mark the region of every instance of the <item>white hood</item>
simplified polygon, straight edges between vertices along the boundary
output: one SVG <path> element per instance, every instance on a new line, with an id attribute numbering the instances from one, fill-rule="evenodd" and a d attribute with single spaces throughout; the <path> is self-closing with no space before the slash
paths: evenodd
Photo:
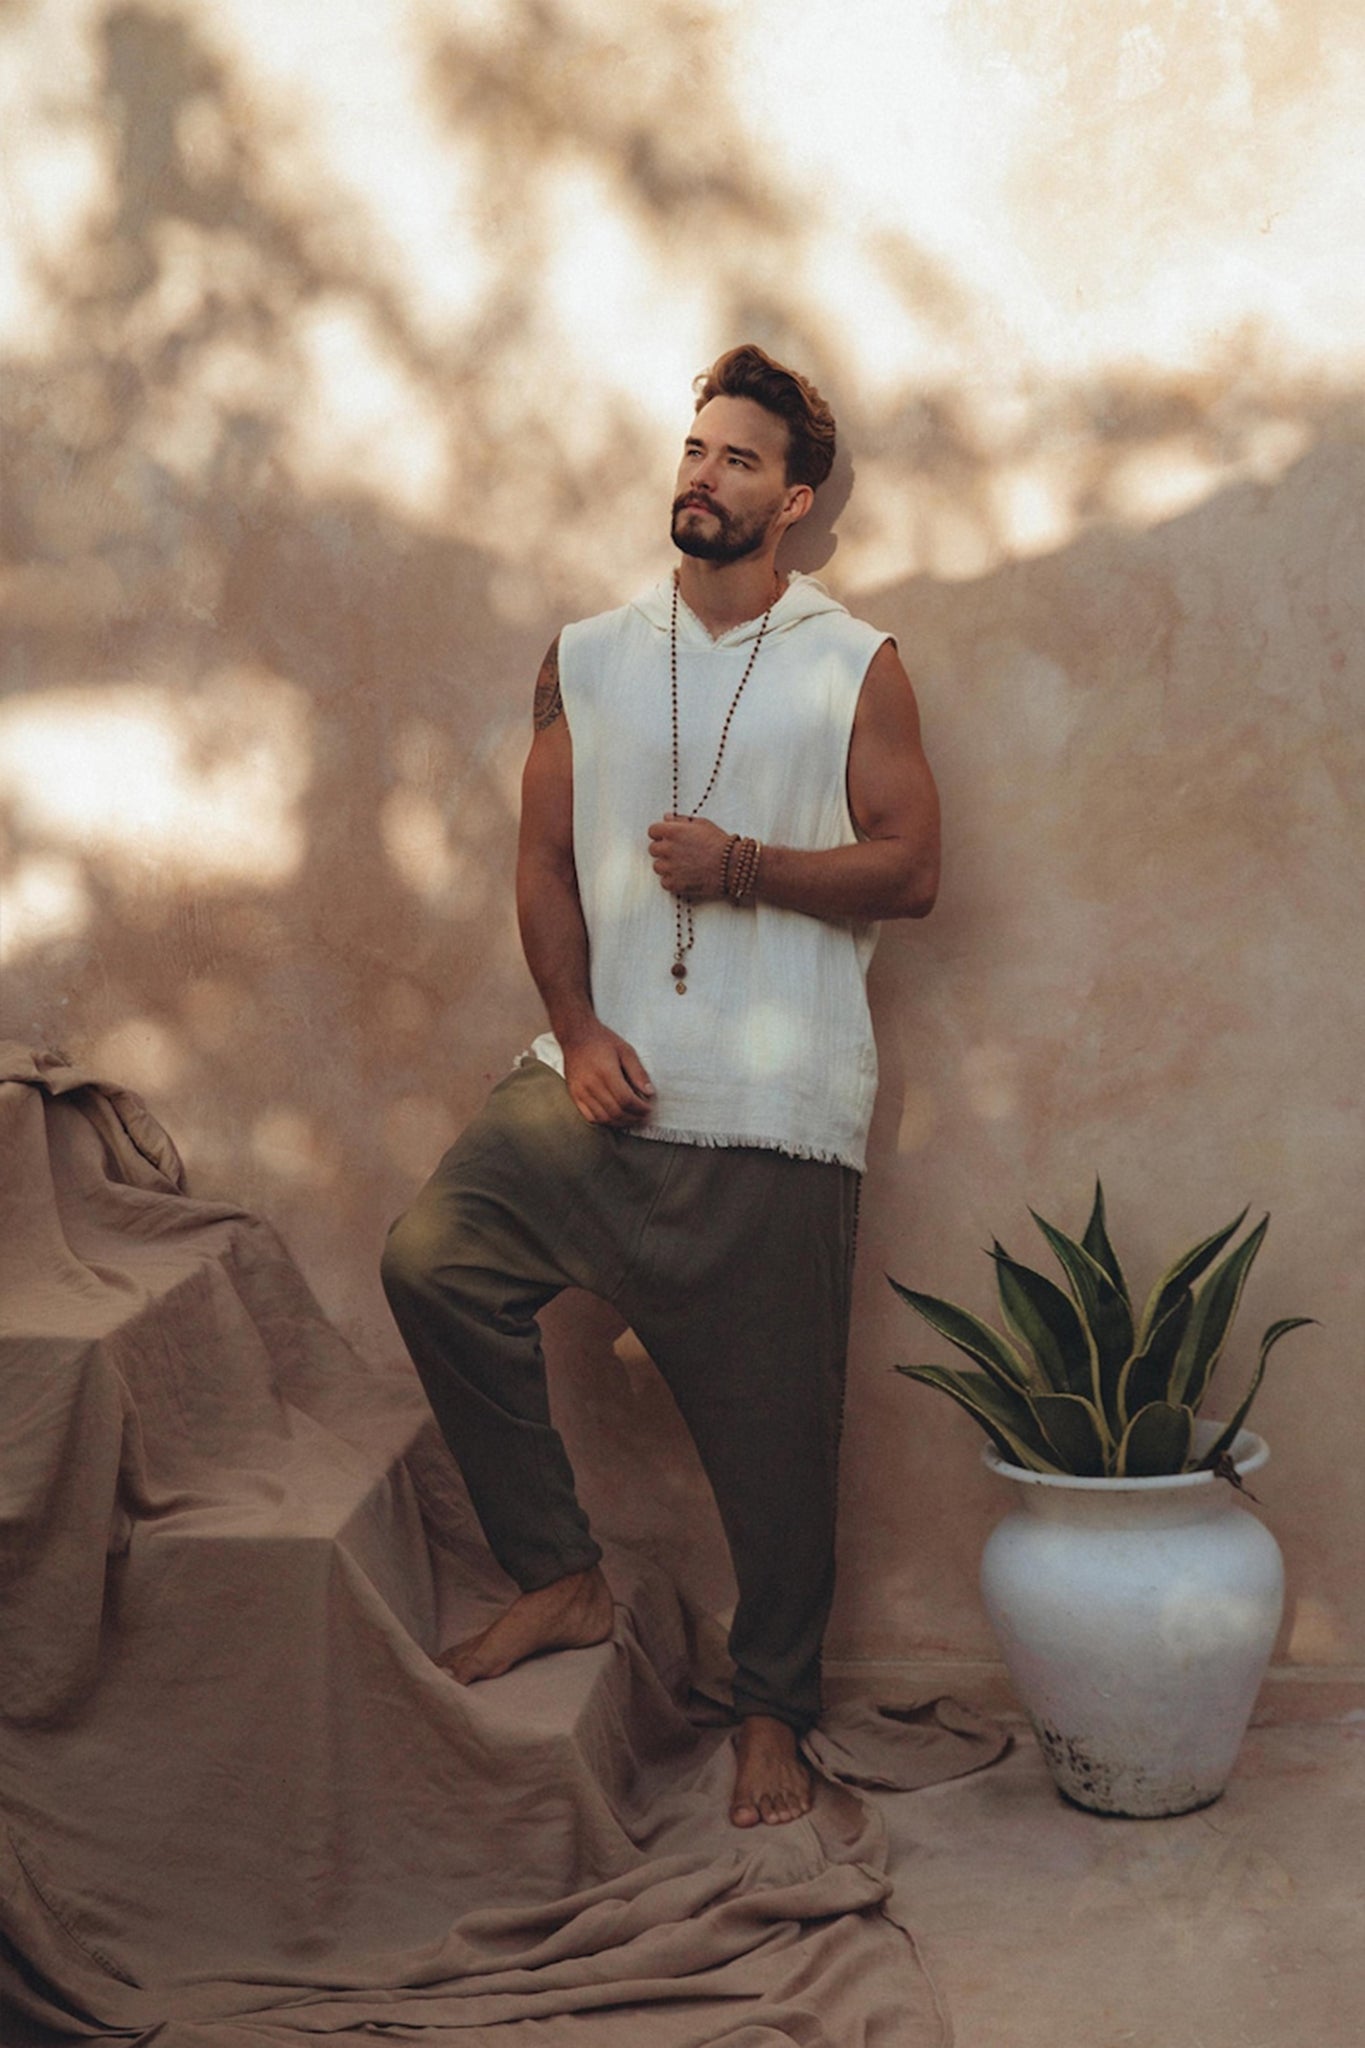
<path id="1" fill-rule="evenodd" d="M 799 572 L 790 572 L 786 588 L 772 609 L 767 631 L 769 639 L 814 615 L 846 613 L 846 608 L 828 592 L 815 577 Z M 714 639 L 680 596 L 678 607 L 679 645 L 689 647 L 737 647 L 755 639 L 762 624 L 762 615 L 743 622 Z M 653 627 L 665 635 L 669 632 L 672 606 L 673 580 L 670 575 L 632 600 L 629 608 L 639 613 Z"/>

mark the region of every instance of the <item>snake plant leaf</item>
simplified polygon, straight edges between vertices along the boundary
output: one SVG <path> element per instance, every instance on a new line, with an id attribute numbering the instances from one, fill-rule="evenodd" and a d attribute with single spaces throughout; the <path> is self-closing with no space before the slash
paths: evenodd
<path id="1" fill-rule="evenodd" d="M 1230 1452 L 1233 1443 L 1244 1422 L 1261 1384 L 1269 1352 L 1282 1337 L 1294 1329 L 1317 1323 L 1317 1318 L 1296 1316 L 1282 1319 L 1269 1326 L 1262 1338 L 1257 1365 L 1247 1392 L 1232 1418 L 1200 1461 L 1200 1469 L 1212 1469 L 1223 1455 Z"/>
<path id="2" fill-rule="evenodd" d="M 1119 1382 L 1119 1412 L 1125 1423 L 1150 1403 L 1164 1400 L 1168 1394 L 1174 1363 L 1194 1309 L 1194 1297 L 1188 1289 L 1177 1296 L 1169 1309 L 1153 1329 L 1142 1349 L 1134 1353 L 1125 1366 Z"/>
<path id="3" fill-rule="evenodd" d="M 1168 1398 L 1177 1402 L 1186 1402 L 1197 1412 L 1220 1357 L 1227 1332 L 1236 1313 L 1246 1277 L 1264 1239 L 1269 1221 L 1268 1215 L 1216 1267 L 1202 1286 L 1172 1371 Z"/>
<path id="4" fill-rule="evenodd" d="M 1237 1232 L 1249 1211 L 1245 1208 L 1230 1224 L 1198 1243 L 1178 1259 L 1157 1282 L 1147 1302 L 1139 1326 L 1138 1341 L 1139 1349 L 1182 1292 L 1190 1289 Z"/>
<path id="5" fill-rule="evenodd" d="M 1133 1326 L 1130 1306 L 1105 1269 L 1082 1246 L 1033 1211 L 1029 1211 L 1062 1265 L 1092 1345 L 1093 1384 L 1089 1391 L 1114 1434 L 1119 1432 L 1118 1386 L 1122 1371 L 1133 1349 Z"/>
<path id="6" fill-rule="evenodd" d="M 986 1375 L 932 1365 L 899 1365 L 894 1369 L 903 1375 L 949 1394 L 982 1426 L 1004 1458 L 1011 1463 L 1039 1472 L 1057 1472 L 1063 1468 L 1035 1419 L 1028 1399 L 1020 1390 L 1007 1388 Z"/>
<path id="7" fill-rule="evenodd" d="M 1119 1445 L 1115 1468 L 1115 1477 L 1147 1477 L 1177 1474 L 1183 1470 L 1188 1459 L 1194 1423 L 1193 1410 L 1186 1406 L 1157 1401 L 1141 1409 L 1127 1426 Z"/>
<path id="8" fill-rule="evenodd" d="M 1015 1334 L 1030 1348 L 1040 1370 L 1042 1385 L 1054 1392 L 1087 1396 L 1093 1385 L 1090 1348 L 1078 1313 L 1070 1298 L 1050 1278 L 1012 1259 L 996 1240 L 992 1252 L 1003 1314 Z"/>
<path id="9" fill-rule="evenodd" d="M 1119 1261 L 1108 1236 L 1102 1185 L 1097 1177 L 1091 1215 L 1081 1242 L 1083 1247 L 1108 1275 L 1116 1290 L 1131 1307 L 1128 1287 Z"/>
<path id="10" fill-rule="evenodd" d="M 1103 1477 L 1107 1471 L 1106 1459 L 1110 1441 L 1101 1418 L 1090 1400 L 1070 1393 L 1050 1393 L 1035 1396 L 1031 1406 L 1064 1472 L 1079 1477 Z"/>
<path id="11" fill-rule="evenodd" d="M 969 1312 L 952 1303 L 910 1289 L 888 1276 L 889 1283 L 898 1295 L 940 1334 L 984 1369 L 991 1378 L 1005 1388 L 1025 1388 L 1036 1378 L 1018 1351 L 991 1327 Z"/>

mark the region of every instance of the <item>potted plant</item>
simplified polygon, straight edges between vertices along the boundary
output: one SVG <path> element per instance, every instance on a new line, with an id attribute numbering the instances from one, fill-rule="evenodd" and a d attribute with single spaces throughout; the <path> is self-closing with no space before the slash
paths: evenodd
<path id="1" fill-rule="evenodd" d="M 981 1591 L 1015 1688 L 1063 1796 L 1093 1811 L 1140 1816 L 1185 1812 L 1213 1801 L 1224 1789 L 1271 1653 L 1283 1606 L 1283 1566 L 1276 1540 L 1242 1504 L 1242 1478 L 1267 1462 L 1267 1446 L 1243 1426 L 1275 1343 L 1313 1318 L 1285 1317 L 1266 1329 L 1248 1388 L 1227 1423 L 1198 1418 L 1268 1224 L 1267 1216 L 1234 1246 L 1247 1212 L 1174 1260 L 1138 1310 L 1108 1234 L 1102 1188 L 1097 1181 L 1089 1222 L 1079 1242 L 1031 1212 L 1063 1271 L 1066 1289 L 992 1245 L 1005 1333 L 962 1308 L 891 1280 L 898 1295 L 972 1361 L 973 1369 L 901 1364 L 896 1370 L 950 1395 L 984 1427 L 986 1465 L 1017 1488 L 1017 1504 L 992 1533 L 983 1558 Z"/>

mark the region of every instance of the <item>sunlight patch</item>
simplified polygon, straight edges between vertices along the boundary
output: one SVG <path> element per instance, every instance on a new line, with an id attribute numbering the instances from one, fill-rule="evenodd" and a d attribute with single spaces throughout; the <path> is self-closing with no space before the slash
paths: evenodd
<path id="1" fill-rule="evenodd" d="M 1077 521 L 1073 506 L 1078 494 L 1078 481 L 1064 455 L 1062 459 L 1002 468 L 991 479 L 990 490 L 997 529 L 1005 549 L 1015 560 L 1062 549 L 1074 535 Z"/>
<path id="2" fill-rule="evenodd" d="M 1286 1653 L 1287 1662 L 1292 1665 L 1329 1665 L 1342 1661 L 1349 1648 L 1348 1640 L 1339 1618 L 1325 1599 L 1307 1594 L 1298 1596 L 1293 1605 L 1293 1617 Z"/>
<path id="3" fill-rule="evenodd" d="M 754 1074 L 769 1076 L 799 1067 L 805 1055 L 806 1044 L 802 1021 L 792 1009 L 770 1002 L 754 1004 L 742 1043 L 743 1064 Z"/>
<path id="4" fill-rule="evenodd" d="M 938 1106 L 933 1092 L 925 1086 L 909 1086 L 906 1090 L 898 1129 L 896 1149 L 899 1155 L 913 1154 L 923 1149 L 931 1138 L 938 1120 Z"/>
<path id="5" fill-rule="evenodd" d="M 56 855 L 36 857 L 20 863 L 0 886 L 0 963 L 12 964 L 24 953 L 81 934 L 90 922 L 91 903 L 81 867 L 76 861 Z"/>
<path id="6" fill-rule="evenodd" d="M 622 193 L 593 171 L 558 168 L 546 194 L 550 225 L 545 275 L 546 311 L 557 327 L 554 349 L 629 398 L 632 409 L 651 413 L 665 429 L 676 422 L 679 444 L 688 413 L 687 396 L 693 378 L 713 354 L 711 293 L 703 281 L 678 273 L 641 236 L 623 207 Z M 578 402 L 558 423 L 570 446 L 575 432 L 588 431 L 591 445 L 575 454 L 614 454 L 609 415 L 587 418 L 597 410 Z M 659 308 L 667 304 L 668 322 L 660 323 Z"/>
<path id="7" fill-rule="evenodd" d="M 172 1091 L 185 1074 L 186 1049 L 166 1026 L 154 1018 L 137 1016 L 126 1019 L 101 1037 L 94 1047 L 89 1064 L 93 1074 L 112 1079 L 150 1097 Z"/>
<path id="8" fill-rule="evenodd" d="M 456 1136 L 456 1125 L 446 1105 L 435 1097 L 408 1094 L 387 1105 L 383 1119 L 383 1145 L 387 1158 L 405 1173 L 418 1177 L 429 1176 Z"/>
<path id="9" fill-rule="evenodd" d="M 1019 1105 L 1019 1056 L 1012 1048 L 997 1042 L 985 1042 L 969 1049 L 962 1059 L 962 1075 L 968 1102 L 975 1113 L 985 1121 L 999 1121 L 1015 1115 Z"/>
<path id="10" fill-rule="evenodd" d="M 407 787 L 393 790 L 384 799 L 379 819 L 381 837 L 391 867 L 405 885 L 434 909 L 466 917 L 478 914 L 488 901 L 490 877 L 483 853 L 455 843 L 442 806 L 418 789 Z"/>
<path id="11" fill-rule="evenodd" d="M 1135 524 L 1145 526 L 1178 516 L 1213 496 L 1226 480 L 1225 464 L 1211 459 L 1187 436 L 1168 436 L 1128 455 L 1109 480 L 1106 494 L 1112 509 Z"/>
<path id="12" fill-rule="evenodd" d="M 16 828 L 31 840 L 101 858 L 107 875 L 125 884 L 153 865 L 169 880 L 280 883 L 294 875 L 303 857 L 306 833 L 297 811 L 311 774 L 307 699 L 295 686 L 259 670 L 237 670 L 196 689 L 179 690 L 140 684 L 42 693 L 0 708 L 0 797 L 11 805 Z"/>
<path id="13" fill-rule="evenodd" d="M 422 390 L 364 312 L 333 294 L 308 311 L 298 325 L 296 340 L 308 373 L 289 440 L 291 466 L 305 486 L 324 491 L 364 489 L 397 510 L 423 519 L 437 519 L 445 505 L 449 480 L 445 426 L 432 397 Z"/>
<path id="14" fill-rule="evenodd" d="M 340 1160 L 335 1143 L 318 1133 L 309 1118 L 300 1111 L 281 1108 L 268 1112 L 255 1121 L 251 1135 L 251 1151 L 257 1162 L 276 1178 L 302 1186 L 325 1187 L 335 1180 Z"/>
<path id="15" fill-rule="evenodd" d="M 0 238 L 0 340 L 19 354 L 33 356 L 48 343 L 51 287 L 78 236 L 86 228 L 110 183 L 110 165 L 104 139 L 72 116 L 89 81 L 89 46 L 80 8 L 69 6 L 5 10 L 5 63 L 0 68 L 0 130 L 5 137 L 0 162 L 0 209 L 7 230 Z"/>

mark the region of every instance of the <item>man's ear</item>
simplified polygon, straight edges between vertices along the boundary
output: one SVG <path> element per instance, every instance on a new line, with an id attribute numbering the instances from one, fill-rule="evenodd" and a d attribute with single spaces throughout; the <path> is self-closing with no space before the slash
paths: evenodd
<path id="1" fill-rule="evenodd" d="M 814 490 L 808 484 L 800 484 L 788 490 L 783 516 L 784 528 L 789 528 L 807 515 L 814 501 Z"/>

